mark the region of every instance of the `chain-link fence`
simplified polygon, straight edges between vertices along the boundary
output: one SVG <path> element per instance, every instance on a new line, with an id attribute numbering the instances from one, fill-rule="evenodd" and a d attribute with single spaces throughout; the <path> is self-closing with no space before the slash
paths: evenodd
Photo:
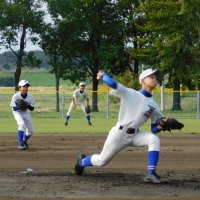
<path id="1" fill-rule="evenodd" d="M 175 100 L 174 102 L 174 92 L 162 92 L 164 93 L 159 92 L 155 92 L 153 95 L 156 102 L 157 102 L 161 109 L 164 114 L 167 115 L 176 117 L 181 118 L 200 118 L 200 114 L 199 116 L 200 110 L 200 106 L 199 102 L 200 102 L 199 94 L 200 92 L 198 91 L 182 91 L 180 92 L 175 92 L 178 93 L 180 96 L 180 101 L 176 102 Z M 180 107 L 179 111 L 173 108 Z"/>
<path id="2" fill-rule="evenodd" d="M 165 93 L 158 92 L 154 92 L 153 95 L 154 100 L 156 101 L 165 115 L 181 118 L 200 118 L 200 91 L 188 91 L 186 92 L 180 92 L 180 110 L 173 110 L 174 104 L 177 102 L 173 102 L 173 92 L 163 92 Z M 36 104 L 35 105 L 35 112 L 33 112 L 33 117 L 47 117 L 51 118 L 60 117 L 64 118 L 71 102 L 72 98 L 72 92 L 68 92 L 64 91 L 59 92 L 59 112 L 56 112 L 56 93 L 53 91 L 48 91 L 42 90 L 44 91 L 30 91 L 33 95 L 35 99 Z M 117 118 L 120 103 L 119 99 L 113 96 L 110 96 L 108 92 L 98 92 L 98 112 L 92 112 L 91 115 L 96 118 Z M 11 91 L 0 91 L 0 117 L 11 117 L 12 115 L 10 104 L 11 98 L 14 93 Z M 73 113 L 73 117 L 77 117 L 78 118 L 83 116 L 83 113 L 80 107 L 77 107 L 76 111 Z M 89 91 L 90 104 L 92 105 L 92 93 L 93 92 Z"/>

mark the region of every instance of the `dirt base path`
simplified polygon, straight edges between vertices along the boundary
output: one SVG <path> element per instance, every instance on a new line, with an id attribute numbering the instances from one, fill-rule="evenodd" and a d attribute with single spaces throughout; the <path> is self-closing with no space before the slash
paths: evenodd
<path id="1" fill-rule="evenodd" d="M 200 200 L 200 135 L 161 135 L 161 151 L 158 172 L 164 181 L 162 184 L 156 185 L 144 183 L 143 178 L 146 170 L 147 160 L 147 148 L 136 148 L 129 147 L 120 152 L 108 165 L 102 168 L 92 167 L 87 168 L 83 176 L 79 177 L 74 175 L 74 166 L 78 155 L 82 152 L 86 154 L 97 153 L 101 151 L 106 136 L 77 136 L 47 135 L 33 136 L 30 141 L 30 149 L 25 151 L 20 151 L 16 149 L 16 134 L 9 136 L 0 136 L 0 200 L 30 200 L 34 199 L 39 200 L 60 200 L 65 199 L 72 200 L 77 199 L 86 200 L 98 200 L 103 199 L 114 200 L 134 199 L 141 200 L 155 200 L 159 199 L 166 200 Z M 28 174 L 24 173 L 28 167 L 33 169 L 36 173 Z"/>

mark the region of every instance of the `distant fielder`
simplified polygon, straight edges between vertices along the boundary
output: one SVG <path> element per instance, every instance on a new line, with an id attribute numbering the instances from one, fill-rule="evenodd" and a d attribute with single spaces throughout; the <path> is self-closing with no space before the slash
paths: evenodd
<path id="1" fill-rule="evenodd" d="M 21 80 L 18 85 L 19 87 L 19 92 L 13 95 L 10 105 L 12 107 L 12 111 L 15 119 L 17 121 L 18 129 L 18 146 L 17 146 L 19 150 L 24 150 L 29 148 L 27 141 L 31 136 L 33 133 L 33 128 L 31 116 L 29 111 L 33 111 L 34 109 L 35 101 L 34 103 L 34 98 L 28 91 L 30 85 L 28 81 L 26 80 Z"/>
<path id="2" fill-rule="evenodd" d="M 85 90 L 86 84 L 85 82 L 80 82 L 79 87 L 79 89 L 76 89 L 73 93 L 72 101 L 69 108 L 68 112 L 67 112 L 65 125 L 67 126 L 68 124 L 69 119 L 73 112 L 76 108 L 77 104 L 78 106 L 79 104 L 82 109 L 87 118 L 89 127 L 90 126 L 92 126 L 92 124 L 90 120 L 91 119 L 90 116 L 91 109 L 89 104 L 89 100 L 87 91 Z M 84 102 L 84 101 L 86 101 L 86 106 Z"/>
<path id="3" fill-rule="evenodd" d="M 159 158 L 160 144 L 160 139 L 154 134 L 162 130 L 180 129 L 184 126 L 176 120 L 169 120 L 163 116 L 159 109 L 159 106 L 155 102 L 152 97 L 152 90 L 157 87 L 159 76 L 160 78 L 161 72 L 158 70 L 154 70 L 150 68 L 142 72 L 139 78 L 142 89 L 139 91 L 126 87 L 112 79 L 105 73 L 101 71 L 97 74 L 97 80 L 103 80 L 106 84 L 112 88 L 110 94 L 117 96 L 121 101 L 118 118 L 117 124 L 111 129 L 107 138 L 104 145 L 103 149 L 100 154 L 94 154 L 87 157 L 83 154 L 79 155 L 78 159 L 75 166 L 75 171 L 76 175 L 83 175 L 84 167 L 89 166 L 103 166 L 112 160 L 114 156 L 127 146 L 133 146 L 137 147 L 144 146 L 148 146 L 148 163 L 147 172 L 144 178 L 144 182 L 160 183 L 161 181 L 160 176 L 156 173 L 156 169 L 158 162 Z M 149 119 L 151 119 L 151 128 L 152 132 L 146 132 L 138 129 Z"/>

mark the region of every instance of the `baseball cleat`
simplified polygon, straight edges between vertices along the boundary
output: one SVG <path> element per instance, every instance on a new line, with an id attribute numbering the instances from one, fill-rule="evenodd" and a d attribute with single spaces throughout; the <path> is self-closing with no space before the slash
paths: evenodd
<path id="1" fill-rule="evenodd" d="M 75 174 L 79 176 L 81 176 L 83 174 L 84 168 L 84 167 L 79 165 L 79 161 L 84 158 L 87 157 L 83 154 L 79 155 L 79 156 L 76 163 L 75 168 Z"/>
<path id="2" fill-rule="evenodd" d="M 66 127 L 68 125 L 68 121 L 66 121 L 65 124 Z"/>
<path id="3" fill-rule="evenodd" d="M 19 143 L 17 147 L 18 149 L 19 150 L 23 150 L 27 149 L 24 145 L 23 141 L 22 143 Z"/>
<path id="4" fill-rule="evenodd" d="M 161 183 L 161 179 L 159 175 L 154 171 L 152 174 L 146 174 L 144 178 L 145 183 L 146 182 L 155 183 L 159 184 L 157 183 Z"/>
<path id="5" fill-rule="evenodd" d="M 87 123 L 89 124 L 87 125 L 92 126 L 92 123 L 90 122 Z"/>
<path id="6" fill-rule="evenodd" d="M 26 149 L 29 149 L 29 145 L 28 145 L 27 141 L 23 141 L 23 144 Z"/>

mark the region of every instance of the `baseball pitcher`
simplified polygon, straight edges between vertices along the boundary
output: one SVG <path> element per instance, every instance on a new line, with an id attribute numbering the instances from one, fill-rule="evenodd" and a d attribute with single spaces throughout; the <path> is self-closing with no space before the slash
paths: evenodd
<path id="1" fill-rule="evenodd" d="M 163 122 L 168 122 L 168 118 L 165 118 L 161 112 L 160 113 L 159 107 L 153 99 L 152 96 L 152 90 L 157 87 L 159 76 L 160 78 L 161 72 L 158 70 L 154 70 L 150 68 L 142 72 L 139 77 L 139 81 L 142 87 L 143 88 L 139 91 L 129 88 L 128 88 L 112 79 L 105 73 L 101 71 L 97 74 L 97 80 L 103 80 L 106 84 L 112 88 L 110 94 L 120 98 L 121 105 L 120 106 L 117 124 L 111 129 L 107 138 L 104 144 L 103 149 L 100 154 L 93 154 L 87 157 L 83 154 L 79 155 L 79 156 L 75 165 L 75 171 L 76 175 L 83 175 L 84 167 L 89 166 L 103 166 L 110 162 L 116 154 L 126 147 L 129 146 L 139 147 L 146 146 L 148 147 L 148 163 L 147 172 L 144 178 L 144 182 L 161 183 L 161 178 L 156 172 L 156 170 L 159 158 L 160 146 L 160 141 L 159 137 L 155 134 L 163 129 L 163 127 L 159 122 L 161 118 Z M 151 128 L 152 132 L 148 132 L 140 130 L 140 127 L 149 119 L 151 119 Z"/>
<path id="2" fill-rule="evenodd" d="M 13 95 L 10 105 L 12 108 L 12 110 L 13 114 L 18 126 L 18 146 L 17 146 L 19 150 L 24 150 L 29 148 L 27 141 L 31 136 L 33 133 L 33 128 L 31 116 L 29 112 L 34 110 L 34 104 L 35 106 L 34 98 L 32 94 L 28 93 L 28 90 L 30 85 L 28 81 L 26 80 L 21 80 L 18 84 L 19 88 L 19 92 Z"/>

